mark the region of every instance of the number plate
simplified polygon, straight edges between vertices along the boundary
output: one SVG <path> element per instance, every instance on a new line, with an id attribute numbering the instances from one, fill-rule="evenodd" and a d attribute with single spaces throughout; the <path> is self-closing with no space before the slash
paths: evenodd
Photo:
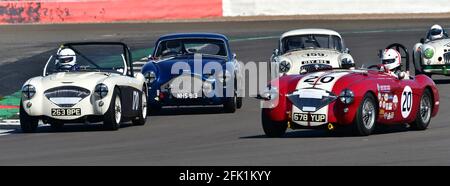
<path id="1" fill-rule="evenodd" d="M 198 94 L 196 93 L 175 93 L 175 97 L 179 99 L 194 99 L 198 98 Z"/>
<path id="2" fill-rule="evenodd" d="M 326 115 L 324 114 L 314 114 L 298 113 L 294 113 L 293 116 L 293 121 L 310 122 L 326 122 Z"/>
<path id="3" fill-rule="evenodd" d="M 59 108 L 53 108 L 55 109 L 51 109 L 52 115 L 53 116 L 80 116 L 81 114 L 81 109 L 79 108 L 63 108 L 65 109 Z"/>

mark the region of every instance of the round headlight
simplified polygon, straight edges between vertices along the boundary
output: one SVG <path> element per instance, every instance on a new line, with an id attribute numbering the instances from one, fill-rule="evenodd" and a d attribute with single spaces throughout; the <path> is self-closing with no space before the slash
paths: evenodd
<path id="1" fill-rule="evenodd" d="M 203 92 L 205 95 L 209 95 L 213 90 L 213 85 L 212 83 L 208 81 L 204 81 L 202 85 Z"/>
<path id="2" fill-rule="evenodd" d="M 346 89 L 342 91 L 339 97 L 340 101 L 345 104 L 351 104 L 354 100 L 354 94 L 351 90 L 347 89 Z"/>
<path id="3" fill-rule="evenodd" d="M 431 59 L 434 55 L 434 49 L 430 47 L 428 48 L 426 48 L 423 53 L 424 57 L 427 59 Z"/>
<path id="4" fill-rule="evenodd" d="M 231 79 L 231 73 L 227 70 L 223 71 L 222 71 L 218 73 L 218 78 L 217 76 L 218 80 L 222 83 L 227 82 Z"/>
<path id="5" fill-rule="evenodd" d="M 101 98 L 103 98 L 107 96 L 108 94 L 108 87 L 104 84 L 98 84 L 95 88 L 95 94 Z"/>
<path id="6" fill-rule="evenodd" d="M 35 95 L 36 91 L 35 87 L 32 85 L 28 85 L 30 84 L 23 86 L 22 89 L 22 94 L 24 98 L 29 99 L 30 99 Z"/>
<path id="7" fill-rule="evenodd" d="M 284 60 L 280 62 L 279 67 L 279 71 L 280 73 L 284 73 L 288 72 L 291 68 L 291 63 L 285 60 Z"/>
<path id="8" fill-rule="evenodd" d="M 147 81 L 147 83 L 151 84 L 152 83 L 156 80 L 156 73 L 153 71 L 149 71 L 144 74 L 144 75 Z"/>
<path id="9" fill-rule="evenodd" d="M 355 65 L 352 60 L 347 58 L 343 58 L 341 61 L 341 67 L 344 68 L 350 68 L 355 66 Z"/>
<path id="10" fill-rule="evenodd" d="M 278 87 L 274 86 L 267 86 L 262 95 L 262 98 L 266 100 L 273 100 L 277 98 L 279 94 Z"/>

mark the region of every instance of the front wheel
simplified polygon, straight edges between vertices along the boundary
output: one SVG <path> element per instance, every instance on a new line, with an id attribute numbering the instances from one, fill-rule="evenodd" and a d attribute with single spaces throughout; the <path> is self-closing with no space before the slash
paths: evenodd
<path id="1" fill-rule="evenodd" d="M 108 111 L 105 113 L 104 118 L 104 128 L 108 130 L 118 130 L 120 126 L 120 124 L 122 120 L 122 107 L 120 93 L 118 89 L 116 88 L 115 87 L 112 98 Z"/>
<path id="2" fill-rule="evenodd" d="M 420 106 L 417 112 L 415 121 L 414 122 L 410 124 L 411 128 L 417 130 L 424 130 L 428 128 L 431 119 L 432 105 L 431 106 L 432 100 L 430 90 L 426 89 L 421 97 Z"/>
<path id="3" fill-rule="evenodd" d="M 28 114 L 24 109 L 21 100 L 19 115 L 20 113 L 20 124 L 21 128 L 24 133 L 32 133 L 36 132 L 38 125 L 39 121 L 40 120 L 35 117 L 28 115 Z"/>
<path id="4" fill-rule="evenodd" d="M 364 97 L 357 111 L 354 126 L 354 133 L 359 136 L 367 136 L 371 134 L 374 130 L 375 128 L 377 112 L 376 113 L 377 108 L 375 99 L 372 94 L 368 93 L 364 96 Z"/>
<path id="5" fill-rule="evenodd" d="M 140 125 L 145 125 L 147 117 L 147 110 L 148 112 L 147 105 L 147 96 L 145 90 L 146 89 L 143 89 L 141 101 L 141 106 L 139 110 L 139 115 L 136 119 L 132 120 L 133 125 L 142 126 Z"/>
<path id="6" fill-rule="evenodd" d="M 224 104 L 223 105 L 225 113 L 234 113 L 236 111 L 237 105 L 236 107 L 237 101 L 237 96 L 235 95 L 231 98 L 227 98 Z"/>
<path id="7" fill-rule="evenodd" d="M 237 109 L 241 109 L 243 105 L 243 97 L 237 97 L 237 101 L 236 105 Z"/>
<path id="8" fill-rule="evenodd" d="M 276 137 L 282 137 L 285 135 L 287 128 L 287 123 L 285 122 L 280 122 L 271 120 L 263 111 L 261 113 L 262 125 L 264 132 L 268 138 L 269 137 L 273 138 Z"/>

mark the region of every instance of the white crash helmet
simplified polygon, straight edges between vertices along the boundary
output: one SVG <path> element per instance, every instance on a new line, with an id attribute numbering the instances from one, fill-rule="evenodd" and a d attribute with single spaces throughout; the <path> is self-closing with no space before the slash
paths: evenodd
<path id="1" fill-rule="evenodd" d="M 429 39 L 432 40 L 440 39 L 444 37 L 444 32 L 443 28 L 439 25 L 435 24 L 437 25 L 434 25 L 430 28 L 429 33 Z"/>
<path id="2" fill-rule="evenodd" d="M 381 57 L 381 61 L 385 68 L 389 70 L 393 70 L 397 68 L 401 65 L 401 56 L 399 52 L 393 49 L 385 49 Z"/>
<path id="3" fill-rule="evenodd" d="M 61 66 L 74 66 L 76 63 L 76 54 L 73 50 L 68 48 L 64 48 L 64 49 L 59 50 L 57 54 L 57 58 L 58 62 Z"/>

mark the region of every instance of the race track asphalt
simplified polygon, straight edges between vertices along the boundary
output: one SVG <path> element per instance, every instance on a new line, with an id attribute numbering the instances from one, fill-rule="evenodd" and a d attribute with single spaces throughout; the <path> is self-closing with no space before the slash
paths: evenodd
<path id="1" fill-rule="evenodd" d="M 47 127 L 40 128 L 37 134 L 24 134 L 17 130 L 8 135 L 0 136 L 0 165 L 450 165 L 450 120 L 447 114 L 450 107 L 450 80 L 442 76 L 434 76 L 441 95 L 441 110 L 437 117 L 433 118 L 429 129 L 425 131 L 411 131 L 402 126 L 392 127 L 367 137 L 356 137 L 345 135 L 330 135 L 324 131 L 310 130 L 289 131 L 284 138 L 266 138 L 261 127 L 259 101 L 253 98 L 244 98 L 244 107 L 233 114 L 222 113 L 220 108 L 188 108 L 180 109 L 172 108 L 163 110 L 161 114 L 150 117 L 146 125 L 138 127 L 125 125 L 118 131 L 102 131 L 98 125 L 86 125 L 66 126 L 62 132 L 53 132 Z M 57 47 L 61 42 L 95 40 L 106 41 L 124 41 L 134 48 L 150 48 L 159 35 L 174 32 L 217 32 L 227 34 L 232 40 L 231 44 L 240 61 L 267 61 L 272 51 L 277 45 L 276 37 L 285 31 L 298 28 L 331 28 L 341 32 L 347 45 L 359 66 L 377 64 L 377 51 L 391 43 L 396 42 L 404 44 L 410 48 L 424 35 L 427 28 L 437 22 L 449 29 L 448 19 L 392 20 L 318 21 L 310 20 L 226 22 L 186 23 L 83 24 L 63 25 L 30 25 L 0 26 L 0 37 L 2 41 L 0 48 L 0 95 L 4 96 L 17 91 L 25 80 L 33 76 L 40 75 L 49 52 Z"/>

